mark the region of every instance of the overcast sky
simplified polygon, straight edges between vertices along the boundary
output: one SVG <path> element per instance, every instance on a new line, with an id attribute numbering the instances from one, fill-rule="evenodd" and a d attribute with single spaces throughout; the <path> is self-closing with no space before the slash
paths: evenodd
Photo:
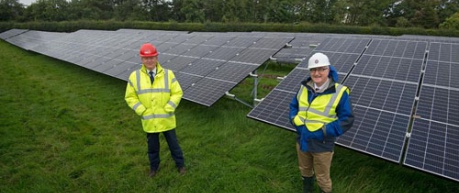
<path id="1" fill-rule="evenodd" d="M 26 5 L 30 5 L 31 3 L 37 1 L 35 0 L 19 0 L 19 3 Z"/>

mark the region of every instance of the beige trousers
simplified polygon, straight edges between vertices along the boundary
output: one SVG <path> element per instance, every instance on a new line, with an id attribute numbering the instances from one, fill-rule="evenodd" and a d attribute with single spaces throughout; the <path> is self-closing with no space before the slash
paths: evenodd
<path id="1" fill-rule="evenodd" d="M 297 142 L 296 146 L 298 157 L 299 165 L 299 169 L 303 177 L 311 177 L 315 174 L 317 181 L 319 187 L 325 192 L 332 192 L 332 182 L 330 176 L 330 170 L 332 159 L 334 152 L 326 152 L 316 153 L 306 152 L 302 152 L 298 143 Z"/>

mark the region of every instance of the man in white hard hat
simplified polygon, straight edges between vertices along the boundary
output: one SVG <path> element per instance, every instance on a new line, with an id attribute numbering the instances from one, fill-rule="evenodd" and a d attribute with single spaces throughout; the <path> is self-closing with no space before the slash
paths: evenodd
<path id="1" fill-rule="evenodd" d="M 338 74 L 330 62 L 327 56 L 321 53 L 316 53 L 308 59 L 308 68 L 310 72 L 310 76 L 306 80 L 302 81 L 297 95 L 292 100 L 290 106 L 290 118 L 291 122 L 296 129 L 299 136 L 297 145 L 297 151 L 300 171 L 303 178 L 303 193 L 312 193 L 314 190 L 314 175 L 321 192 L 332 192 L 332 182 L 330 176 L 330 170 L 332 159 L 334 152 L 334 145 L 336 138 L 341 135 L 352 127 L 354 119 L 350 97 L 349 95 L 350 91 L 347 87 L 338 83 Z"/>

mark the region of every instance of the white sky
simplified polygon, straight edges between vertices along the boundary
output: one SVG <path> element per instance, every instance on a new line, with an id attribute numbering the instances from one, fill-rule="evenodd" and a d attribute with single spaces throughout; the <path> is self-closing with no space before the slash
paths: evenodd
<path id="1" fill-rule="evenodd" d="M 31 3 L 37 1 L 35 0 L 19 0 L 19 4 L 20 3 L 24 5 L 28 5 L 27 6 L 31 4 Z"/>

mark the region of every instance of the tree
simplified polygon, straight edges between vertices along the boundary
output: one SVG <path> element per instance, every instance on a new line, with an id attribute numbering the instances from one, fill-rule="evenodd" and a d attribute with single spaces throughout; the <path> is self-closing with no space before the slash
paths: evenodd
<path id="1" fill-rule="evenodd" d="M 0 0 L 0 21 L 9 21 L 20 20 L 23 14 L 24 10 L 24 6 L 17 1 L 19 0 Z"/>
<path id="2" fill-rule="evenodd" d="M 205 21 L 205 17 L 203 11 L 203 5 L 201 1 L 199 0 L 183 0 L 183 2 L 180 12 L 184 13 L 186 22 L 203 22 Z"/>
<path id="3" fill-rule="evenodd" d="M 446 19 L 446 21 L 440 24 L 440 28 L 442 29 L 459 30 L 459 12 L 457 12 L 450 17 Z"/>
<path id="4" fill-rule="evenodd" d="M 442 22 L 446 20 L 450 17 L 454 15 L 458 10 L 459 12 L 459 1 L 457 0 L 439 0 L 439 2 L 436 8 L 437 13 L 439 21 Z"/>
<path id="5" fill-rule="evenodd" d="M 434 2 L 428 1 L 426 1 L 422 3 L 423 6 L 417 9 L 414 14 L 412 18 L 410 20 L 413 25 L 426 28 L 434 28 L 438 27 L 439 21 L 438 16 L 435 10 L 434 11 L 435 6 Z"/>

